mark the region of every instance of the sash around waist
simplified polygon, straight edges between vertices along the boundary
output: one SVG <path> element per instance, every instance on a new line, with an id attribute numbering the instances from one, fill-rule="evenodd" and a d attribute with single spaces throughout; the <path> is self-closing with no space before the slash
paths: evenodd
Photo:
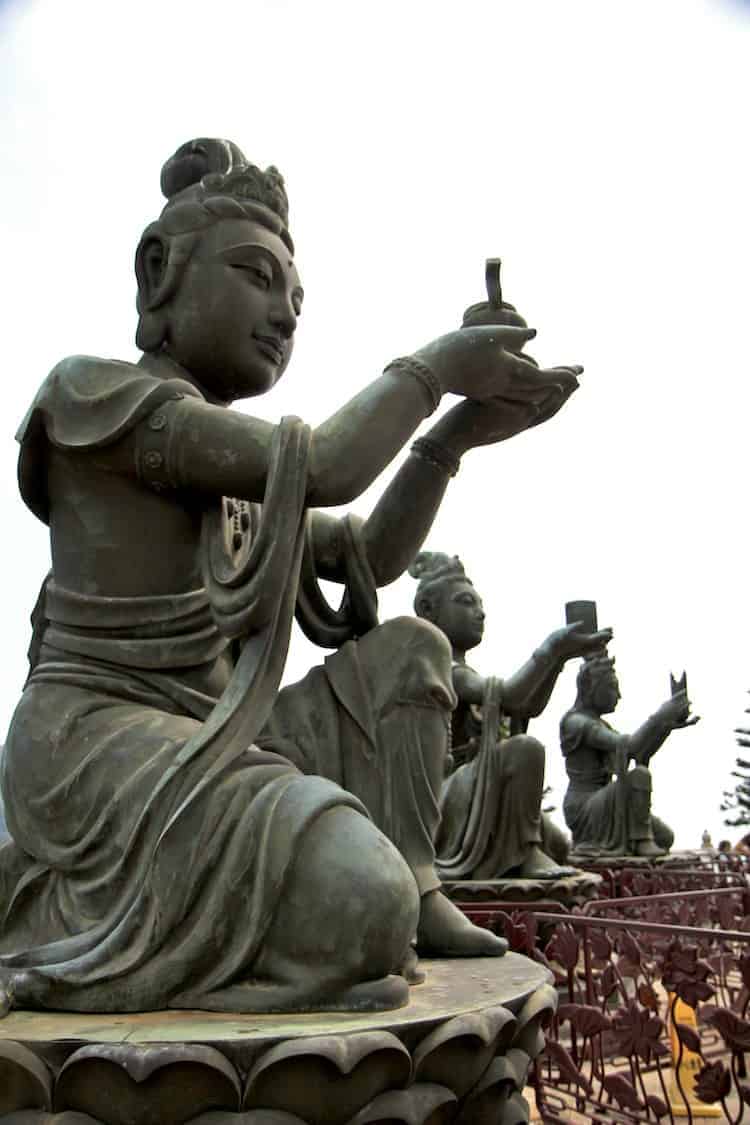
<path id="1" fill-rule="evenodd" d="M 43 643 L 61 651 L 129 668 L 149 670 L 192 667 L 214 660 L 229 644 L 214 622 L 206 592 L 203 588 L 175 595 L 112 597 L 84 594 L 63 588 L 50 579 L 47 583 L 44 598 L 44 628 Z"/>

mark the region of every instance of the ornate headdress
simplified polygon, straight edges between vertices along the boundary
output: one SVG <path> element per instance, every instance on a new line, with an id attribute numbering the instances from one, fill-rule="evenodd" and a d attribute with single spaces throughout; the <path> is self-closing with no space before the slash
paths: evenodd
<path id="1" fill-rule="evenodd" d="M 171 208 L 189 203 L 203 204 L 215 197 L 231 198 L 241 205 L 248 203 L 260 204 L 279 217 L 285 229 L 288 223 L 288 200 L 282 176 L 273 165 L 263 170 L 249 162 L 237 145 L 224 139 L 200 138 L 183 144 L 164 164 L 161 174 L 161 189 L 168 202 L 162 214 L 163 219 Z"/>
<path id="2" fill-rule="evenodd" d="M 576 683 L 579 702 L 588 701 L 595 686 L 599 680 L 608 676 L 614 677 L 615 658 L 608 655 L 605 649 L 600 649 L 585 657 L 578 670 Z"/>
<path id="3" fill-rule="evenodd" d="M 288 230 L 288 201 L 282 176 L 273 165 L 265 170 L 249 163 L 237 145 L 223 139 L 201 138 L 184 143 L 166 162 L 161 171 L 161 190 L 168 200 L 158 220 L 147 227 L 140 240 L 135 264 L 138 287 L 137 307 L 140 317 L 136 341 L 143 351 L 158 351 L 164 337 L 164 328 L 159 311 L 173 294 L 201 230 L 222 219 L 250 219 L 261 223 L 280 237 L 292 254 L 295 248 Z M 149 286 L 144 261 L 144 250 L 155 237 L 169 244 L 169 253 L 157 287 Z"/>
<path id="4" fill-rule="evenodd" d="M 425 607 L 433 602 L 436 595 L 441 592 L 443 587 L 452 582 L 460 582 L 472 585 L 458 556 L 449 556 L 443 553 L 425 551 L 418 554 L 408 569 L 410 575 L 419 580 L 414 602 L 415 613 L 422 615 Z"/>

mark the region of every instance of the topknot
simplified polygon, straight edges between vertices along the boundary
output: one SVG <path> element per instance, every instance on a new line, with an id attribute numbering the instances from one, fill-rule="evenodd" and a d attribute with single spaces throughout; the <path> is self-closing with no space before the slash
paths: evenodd
<path id="1" fill-rule="evenodd" d="M 177 203 L 190 201 L 201 202 L 210 197 L 223 196 L 232 198 L 240 202 L 259 203 L 278 216 L 286 228 L 288 224 L 288 201 L 283 179 L 277 168 L 270 166 L 265 171 L 250 163 L 237 145 L 230 141 L 217 138 L 198 138 L 181 145 L 163 166 L 161 174 L 161 189 L 167 200 L 167 208 Z"/>
<path id="2" fill-rule="evenodd" d="M 168 200 L 191 186 L 199 184 L 204 176 L 213 173 L 225 174 L 238 165 L 246 165 L 247 161 L 243 153 L 233 142 L 214 138 L 198 138 L 181 145 L 162 167 L 160 184 L 162 192 Z"/>
<path id="3" fill-rule="evenodd" d="M 452 556 L 439 552 L 422 551 L 418 554 L 408 568 L 408 573 L 422 582 L 430 581 L 448 575 L 465 576 L 464 567 L 457 555 Z"/>
<path id="4" fill-rule="evenodd" d="M 419 579 L 414 604 L 417 615 L 431 617 L 434 610 L 435 602 L 441 600 L 443 587 L 455 582 L 471 583 L 458 556 L 449 556 L 443 553 L 425 551 L 418 554 L 408 569 L 410 576 Z"/>

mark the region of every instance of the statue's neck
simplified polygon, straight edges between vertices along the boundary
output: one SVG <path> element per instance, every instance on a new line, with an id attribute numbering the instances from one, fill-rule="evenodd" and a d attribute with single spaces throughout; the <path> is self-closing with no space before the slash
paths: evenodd
<path id="1" fill-rule="evenodd" d="M 145 367 L 151 374 L 163 379 L 179 379 L 190 384 L 196 388 L 207 402 L 217 405 L 225 406 L 229 404 L 218 399 L 209 391 L 186 369 L 164 351 L 143 353 L 139 361 L 139 366 Z"/>

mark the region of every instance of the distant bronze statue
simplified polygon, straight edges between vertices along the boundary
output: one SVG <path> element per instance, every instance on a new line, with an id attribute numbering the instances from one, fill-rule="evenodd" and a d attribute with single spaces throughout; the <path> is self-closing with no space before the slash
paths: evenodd
<path id="1" fill-rule="evenodd" d="M 546 751 L 540 742 L 526 733 L 529 720 L 543 712 L 566 660 L 599 648 L 611 638 L 610 630 L 584 634 L 576 623 L 552 633 L 515 674 L 504 680 L 482 677 L 466 663 L 466 653 L 480 644 L 484 634 L 485 616 L 481 597 L 467 576 L 458 557 L 422 551 L 409 570 L 419 581 L 414 611 L 444 631 L 452 647 L 452 678 L 458 704 L 452 716 L 452 752 L 440 802 L 441 821 L 436 840 L 437 870 L 444 880 L 484 880 L 510 877 L 553 880 L 574 874 L 574 868 L 559 866 L 567 851 L 565 836 L 541 811 Z"/>
<path id="2" fill-rule="evenodd" d="M 569 780 L 563 807 L 565 819 L 573 837 L 573 851 L 583 855 L 626 855 L 650 858 L 667 854 L 674 841 L 673 831 L 651 812 L 652 780 L 648 767 L 651 759 L 673 731 L 692 725 L 699 720 L 692 716 L 684 680 L 672 683 L 673 695 L 631 735 L 624 735 L 613 729 L 603 717 L 614 711 L 621 696 L 613 660 L 603 651 L 585 660 L 578 672 L 575 706 L 562 717 L 560 729 L 561 745 Z"/>
<path id="3" fill-rule="evenodd" d="M 449 644 L 435 626 L 408 617 L 377 627 L 376 589 L 401 574 L 420 546 L 464 451 L 499 441 L 552 416 L 575 389 L 580 368 L 541 369 L 520 352 L 533 333 L 517 325 L 470 324 L 395 362 L 314 431 L 292 416 L 275 425 L 231 409 L 232 402 L 269 391 L 288 366 L 304 295 L 287 226 L 287 199 L 280 174 L 252 166 L 231 142 L 203 138 L 180 147 L 161 172 L 166 207 L 142 235 L 136 254 L 139 363 L 75 356 L 60 363 L 42 385 L 19 431 L 21 496 L 51 531 L 52 567 L 34 612 L 29 676 L 2 755 L 2 795 L 11 842 L 0 845 L 0 987 L 21 1006 L 104 1012 L 183 1007 L 244 1011 L 387 1008 L 405 1003 L 409 989 L 401 975 L 415 932 L 419 949 L 445 955 L 500 954 L 506 943 L 472 924 L 440 893 L 433 844 L 453 690 Z M 345 504 L 366 490 L 448 392 L 464 397 L 419 439 L 366 522 L 312 510 Z M 300 684 L 279 691 L 294 613 L 310 639 L 336 652 Z M 317 578 L 344 584 L 343 605 L 334 611 L 323 597 Z"/>

